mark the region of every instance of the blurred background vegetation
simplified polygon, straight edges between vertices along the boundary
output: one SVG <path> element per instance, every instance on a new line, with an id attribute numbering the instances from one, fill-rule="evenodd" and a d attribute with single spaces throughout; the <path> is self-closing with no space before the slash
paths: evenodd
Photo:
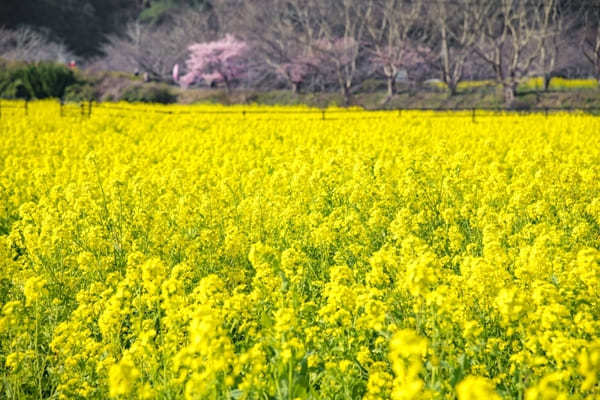
<path id="1" fill-rule="evenodd" d="M 503 90 L 491 66 L 469 48 L 462 78 L 450 92 L 440 69 L 444 52 L 440 45 L 440 26 L 430 22 L 439 20 L 435 7 L 473 7 L 479 0 L 420 0 L 423 10 L 408 35 L 414 44 L 422 39 L 429 52 L 416 71 L 406 71 L 407 78 L 398 82 L 392 97 L 386 90 L 385 76 L 370 63 L 372 47 L 359 51 L 356 57 L 356 72 L 351 77 L 347 96 L 340 94 L 334 72 L 323 70 L 308 74 L 298 93 L 289 91 L 291 85 L 276 70 L 287 63 L 300 44 L 300 7 L 318 8 L 320 3 L 314 0 L 1 0 L 0 5 L 0 98 L 17 98 L 32 99 L 54 97 L 72 101 L 96 100 L 101 101 L 120 100 L 154 102 L 197 102 L 291 104 L 304 103 L 316 106 L 350 104 L 368 107 L 499 107 L 507 104 Z M 556 56 L 549 69 L 532 68 L 516 87 L 516 97 L 509 105 L 518 108 L 551 107 L 600 107 L 600 50 L 595 61 L 586 60 L 582 52 L 587 34 L 591 45 L 600 44 L 600 0 L 546 0 L 555 2 L 556 18 L 564 25 L 545 49 L 554 51 Z M 190 44 L 214 40 L 230 32 L 251 43 L 253 50 L 247 73 L 236 82 L 236 89 L 233 93 L 201 84 L 183 91 L 172 77 L 173 66 L 178 63 L 184 70 Z M 333 1 L 341 7 L 350 4 L 349 10 L 360 11 L 367 0 Z M 343 22 L 327 21 L 333 33 L 348 31 Z M 464 50 L 455 38 L 447 43 L 454 56 Z M 274 26 L 278 16 L 283 16 L 292 31 L 285 33 L 286 25 Z M 449 14 L 446 23 L 460 26 L 460 18 Z M 350 37 L 363 44 L 372 39 L 366 33 L 364 38 Z M 536 0 L 519 0 L 528 9 Z M 419 0 L 402 0 L 398 4 L 413 4 Z M 552 79 L 551 83 L 544 82 L 544 74 Z M 72 59 L 77 67 L 68 67 Z M 323 14 L 325 19 L 337 17 Z M 503 0 L 488 0 L 499 3 Z"/>
<path id="2" fill-rule="evenodd" d="M 30 26 L 47 33 L 50 40 L 63 42 L 79 57 L 87 58 L 100 55 L 109 35 L 122 33 L 127 22 L 137 19 L 145 23 L 161 24 L 167 16 L 176 12 L 184 7 L 192 7 L 199 10 L 203 10 L 210 6 L 206 0 L 1 0 L 0 5 L 0 26 L 10 29 L 15 29 L 22 26 Z"/>

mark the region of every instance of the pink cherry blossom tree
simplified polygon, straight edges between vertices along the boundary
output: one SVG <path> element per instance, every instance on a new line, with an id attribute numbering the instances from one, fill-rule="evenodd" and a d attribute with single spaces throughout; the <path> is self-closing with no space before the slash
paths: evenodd
<path id="1" fill-rule="evenodd" d="M 180 83 L 182 87 L 187 88 L 192 84 L 201 80 L 205 81 L 210 85 L 223 82 L 228 92 L 231 92 L 231 86 L 234 80 L 239 78 L 247 69 L 248 45 L 243 41 L 239 40 L 229 33 L 223 38 L 212 42 L 192 44 L 189 48 L 190 52 L 190 56 L 186 62 L 187 73 L 180 78 Z"/>
<path id="2" fill-rule="evenodd" d="M 316 64 L 318 61 L 315 57 L 296 57 L 287 62 L 284 62 L 280 64 L 271 64 L 274 66 L 277 73 L 288 81 L 291 85 L 293 93 L 298 93 L 302 84 L 313 70 L 317 69 Z"/>

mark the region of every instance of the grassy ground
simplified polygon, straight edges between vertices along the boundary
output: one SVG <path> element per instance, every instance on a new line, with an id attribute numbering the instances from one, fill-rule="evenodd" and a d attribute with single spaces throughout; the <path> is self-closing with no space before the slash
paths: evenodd
<path id="1" fill-rule="evenodd" d="M 138 78 L 130 77 L 125 74 L 107 73 L 94 80 L 94 86 L 98 89 L 97 98 L 102 101 L 111 101 L 124 99 L 132 87 L 147 89 L 148 94 L 161 90 L 168 91 L 180 103 L 187 104 L 200 103 L 237 104 L 294 105 L 303 104 L 315 107 L 322 107 L 345 104 L 343 96 L 336 92 L 301 93 L 295 94 L 288 90 L 260 91 L 240 88 L 228 93 L 222 89 L 198 89 L 182 90 L 175 86 L 153 83 L 144 83 Z M 405 85 L 398 88 L 398 92 L 391 100 L 386 101 L 387 96 L 383 82 L 375 80 L 368 80 L 356 89 L 349 105 L 372 109 L 379 108 L 500 108 L 504 105 L 501 88 L 488 81 L 475 81 L 461 83 L 458 94 L 451 96 L 439 83 L 417 87 Z M 520 109 L 565 107 L 563 108 L 600 108 L 600 90 L 594 80 L 568 80 L 557 78 L 552 82 L 550 90 L 544 92 L 538 79 L 532 79 L 520 86 L 513 107 Z M 144 101 L 144 90 L 137 90 L 141 93 L 140 98 L 132 101 Z M 146 101 L 152 101 L 152 96 Z"/>
<path id="2" fill-rule="evenodd" d="M 501 92 L 494 88 L 475 88 L 462 91 L 452 97 L 445 92 L 434 90 L 402 90 L 386 103 L 386 91 L 379 91 L 363 93 L 355 93 L 350 104 L 367 108 L 499 108 L 504 106 Z M 289 105 L 306 104 L 310 106 L 323 107 L 330 105 L 344 105 L 344 98 L 336 93 L 321 93 L 295 94 L 285 91 L 277 91 L 261 92 L 240 90 L 228 95 L 224 92 L 219 90 L 195 90 L 181 93 L 178 100 L 183 103 L 210 103 L 237 104 L 256 103 L 270 105 Z M 600 90 L 582 89 L 572 89 L 567 91 L 563 90 L 551 90 L 547 92 L 521 91 L 518 95 L 513 107 L 521 109 L 562 107 L 567 108 L 600 108 Z"/>

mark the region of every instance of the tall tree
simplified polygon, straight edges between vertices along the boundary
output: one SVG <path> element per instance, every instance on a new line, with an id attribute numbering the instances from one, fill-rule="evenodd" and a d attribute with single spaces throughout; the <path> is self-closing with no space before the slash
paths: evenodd
<path id="1" fill-rule="evenodd" d="M 229 33 L 224 38 L 214 41 L 194 44 L 189 47 L 190 52 L 190 56 L 186 62 L 187 72 L 180 80 L 182 86 L 189 87 L 192 83 L 203 80 L 210 84 L 223 82 L 228 92 L 231 91 L 233 81 L 239 78 L 246 70 L 247 66 L 248 46 L 244 41 L 239 40 Z"/>
<path id="2" fill-rule="evenodd" d="M 312 48 L 319 60 L 319 66 L 323 73 L 331 73 L 336 77 L 341 93 L 348 105 L 358 73 L 360 59 L 363 54 L 363 48 L 362 43 L 365 37 L 366 23 L 369 19 L 374 7 L 374 0 L 332 0 L 326 3 L 318 0 L 310 0 L 309 5 L 309 12 L 314 16 L 310 19 L 315 22 L 314 29 L 318 31 L 318 40 L 313 42 Z"/>
<path id="3" fill-rule="evenodd" d="M 544 14 L 549 9 L 556 6 L 556 0 L 472 0 L 468 6 L 472 13 L 485 16 L 480 37 L 474 46 L 474 50 L 485 62 L 489 64 L 495 73 L 497 82 L 502 85 L 505 104 L 510 106 L 515 98 L 518 84 L 531 74 L 535 67 L 535 62 L 539 59 L 549 31 L 544 31 Z"/>
<path id="4" fill-rule="evenodd" d="M 303 20 L 307 15 L 296 8 L 299 2 L 292 0 L 264 0 L 260 4 L 253 2 L 243 2 L 236 16 L 238 23 L 237 28 L 241 35 L 249 42 L 261 61 L 273 72 L 287 81 L 291 89 L 294 93 L 298 92 L 309 75 L 316 70 L 316 58 L 312 55 L 310 44 L 312 43 L 310 31 L 307 31 L 308 21 Z"/>
<path id="5" fill-rule="evenodd" d="M 583 22 L 581 38 L 581 47 L 583 54 L 593 69 L 594 76 L 600 85 L 600 7 L 590 7 L 583 10 Z"/>
<path id="6" fill-rule="evenodd" d="M 396 93 L 396 77 L 401 69 L 408 69 L 424 61 L 427 52 L 424 45 L 427 34 L 423 21 L 424 11 L 424 2 L 420 0 L 409 1 L 401 0 L 375 0 L 373 10 L 366 18 L 367 43 L 372 61 L 386 79 L 388 99 Z"/>
<path id="7" fill-rule="evenodd" d="M 192 43 L 210 41 L 216 39 L 216 32 L 213 28 L 210 19 L 210 15 L 192 8 L 185 8 L 169 17 L 170 22 L 156 25 L 135 21 L 128 24 L 126 31 L 122 34 L 114 34 L 109 36 L 109 41 L 102 49 L 105 55 L 99 63 L 101 67 L 110 69 L 146 72 L 152 79 L 167 81 L 171 79 L 172 69 L 175 64 L 183 64 L 189 53 L 188 48 Z"/>
<path id="8" fill-rule="evenodd" d="M 577 22 L 575 17 L 569 12 L 570 2 L 554 0 L 545 0 L 539 7 L 539 11 L 533 14 L 533 18 L 537 19 L 536 23 L 538 28 L 540 40 L 540 51 L 539 58 L 537 62 L 538 68 L 543 78 L 543 88 L 545 92 L 549 89 L 551 80 L 554 75 L 558 60 L 561 51 L 567 43 L 567 33 L 572 32 Z"/>
<path id="9" fill-rule="evenodd" d="M 4 28 L 0 28 L 0 58 L 8 60 L 17 60 L 30 62 L 35 61 L 49 60 L 64 63 L 74 58 L 74 56 L 66 47 L 63 43 L 49 41 L 42 32 L 36 31 L 29 27 L 23 26 L 13 30 Z"/>
<path id="10" fill-rule="evenodd" d="M 429 22 L 436 28 L 430 38 L 432 47 L 439 57 L 433 64 L 440 72 L 441 80 L 447 85 L 450 95 L 456 94 L 459 82 L 463 80 L 466 64 L 473 55 L 473 47 L 480 37 L 486 16 L 486 7 L 479 7 L 471 8 L 467 1 L 450 2 L 446 0 L 434 0 L 433 6 L 428 9 Z"/>

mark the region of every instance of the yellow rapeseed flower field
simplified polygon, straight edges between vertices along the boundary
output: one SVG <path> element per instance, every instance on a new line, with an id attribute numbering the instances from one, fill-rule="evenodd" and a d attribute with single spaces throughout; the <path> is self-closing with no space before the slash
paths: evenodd
<path id="1" fill-rule="evenodd" d="M 569 79 L 558 77 L 553 77 L 550 82 L 548 89 L 552 91 L 562 91 L 588 89 L 597 89 L 599 85 L 598 81 L 594 79 Z M 500 84 L 493 80 L 466 80 L 458 83 L 458 90 L 468 90 L 486 87 L 494 87 L 501 88 Z M 544 77 L 532 77 L 527 79 L 526 79 L 517 86 L 520 91 L 539 91 L 544 89 Z M 439 89 L 447 89 L 447 84 L 438 81 L 433 85 Z"/>
<path id="2" fill-rule="evenodd" d="M 600 399 L 600 118 L 584 114 L 486 115 L 473 122 L 468 114 L 332 111 L 326 120 L 304 108 L 196 106 L 141 106 L 121 104 L 119 113 L 98 106 L 90 118 L 81 118 L 76 107 L 60 116 L 56 102 L 30 103 L 29 115 L 4 109 L 0 121 L 0 397 L 8 399 L 460 399 Z"/>

